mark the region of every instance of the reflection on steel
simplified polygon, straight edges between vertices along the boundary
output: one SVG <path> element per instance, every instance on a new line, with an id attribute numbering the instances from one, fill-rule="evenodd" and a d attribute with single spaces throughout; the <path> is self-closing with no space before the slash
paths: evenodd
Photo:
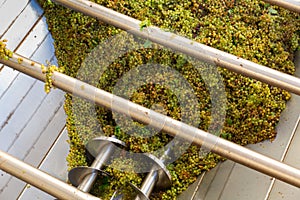
<path id="1" fill-rule="evenodd" d="M 89 1 L 85 0 L 53 0 L 53 1 L 69 8 L 83 13 L 96 18 L 106 23 L 113 25 L 141 38 L 145 38 L 151 41 L 180 52 L 211 64 L 220 66 L 243 75 L 250 77 L 263 82 L 286 90 L 296 94 L 300 95 L 300 79 L 295 77 L 261 65 L 252 62 L 224 52 L 200 43 L 188 39 L 169 32 L 165 32 L 157 27 L 152 26 L 141 29 L 140 27 L 141 21 L 135 19 L 112 10 Z"/>
<path id="2" fill-rule="evenodd" d="M 64 200 L 74 199 L 79 200 L 100 200 L 100 198 L 97 198 L 87 193 L 85 193 L 72 186 L 71 186 L 64 182 L 58 179 L 53 177 L 48 174 L 33 167 L 25 163 L 6 153 L 0 150 L 0 169 L 38 188 L 59 199 Z"/>
<path id="3" fill-rule="evenodd" d="M 122 98 L 100 89 L 94 87 L 81 81 L 58 72 L 53 72 L 52 78 L 54 86 L 74 95 L 84 98 L 108 109 L 112 110 L 112 101 L 116 102 L 113 110 L 116 112 L 121 113 L 143 124 L 149 124 L 153 121 L 157 121 L 161 119 L 165 119 L 165 123 L 163 127 L 153 127 L 158 128 L 172 136 L 178 136 L 185 140 L 208 149 L 217 154 L 241 164 L 278 179 L 295 186 L 300 187 L 300 170 L 246 148 L 196 128 L 153 111 L 153 115 L 150 119 L 147 114 L 151 111 L 147 108 L 146 108 Z M 37 63 L 33 64 L 33 61 L 13 53 L 13 57 L 8 60 L 0 59 L 0 62 L 17 70 L 40 80 L 45 81 L 45 74 L 42 74 L 41 65 Z M 22 59 L 24 61 L 18 64 L 18 59 Z M 80 89 L 76 88 L 75 85 L 81 85 Z M 162 123 L 152 123 L 154 124 L 161 124 Z M 178 130 L 182 130 L 179 133 Z"/>
<path id="4" fill-rule="evenodd" d="M 300 2 L 295 1 L 291 0 L 287 1 L 279 0 L 262 0 L 273 5 L 276 5 L 289 10 L 292 11 L 299 13 L 300 13 Z"/>
<path id="5" fill-rule="evenodd" d="M 167 157 L 169 153 L 170 149 L 170 147 L 160 159 L 159 159 L 153 155 L 149 154 L 145 154 L 148 158 L 148 164 L 149 162 L 153 166 L 149 173 L 147 175 L 142 184 L 141 188 L 139 188 L 132 184 L 130 184 L 137 192 L 137 196 L 134 200 L 149 200 L 149 195 L 150 197 L 151 193 L 155 187 L 161 189 L 167 188 L 171 186 L 172 184 L 171 180 L 171 176 L 169 172 L 164 164 L 164 157 Z"/>
<path id="6" fill-rule="evenodd" d="M 93 139 L 88 142 L 86 146 L 86 149 L 95 159 L 91 166 L 89 167 L 77 167 L 72 169 L 68 174 L 70 182 L 80 190 L 84 192 L 89 192 L 93 185 L 96 179 L 98 174 L 100 173 L 102 175 L 107 176 L 109 175 L 105 172 L 101 170 L 101 169 L 105 163 L 107 161 L 114 151 L 115 145 L 113 144 L 117 144 L 125 147 L 125 143 L 119 140 L 114 137 L 108 137 L 102 136 Z"/>

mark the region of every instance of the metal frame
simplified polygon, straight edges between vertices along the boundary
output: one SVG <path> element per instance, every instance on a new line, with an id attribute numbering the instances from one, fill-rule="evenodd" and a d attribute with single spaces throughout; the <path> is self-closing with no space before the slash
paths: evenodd
<path id="1" fill-rule="evenodd" d="M 84 13 L 128 31 L 139 36 L 192 56 L 210 63 L 214 63 L 218 65 L 269 84 L 285 89 L 296 94 L 300 95 L 300 79 L 254 63 L 204 45 L 192 41 L 177 35 L 163 31 L 156 27 L 148 27 L 141 31 L 140 28 L 140 21 L 134 19 L 88 1 L 84 0 L 52 0 L 73 9 Z M 163 118 L 167 119 L 165 124 L 162 130 L 173 136 L 178 135 L 184 139 L 198 145 L 202 145 L 212 147 L 211 151 L 236 162 L 300 188 L 300 170 L 268 157 L 226 140 L 158 113 L 154 113 L 151 120 L 159 120 Z M 112 109 L 110 101 L 114 100 L 118 106 L 113 108 L 114 111 L 119 112 L 131 117 L 139 122 L 149 124 L 151 119 L 147 115 L 150 110 L 141 106 L 107 92 L 94 87 L 71 77 L 65 75 L 58 72 L 54 72 L 52 77 L 54 86 L 70 93 L 92 101 L 99 105 Z M 5 171 L 23 180 L 60 199 L 99 199 L 81 191 L 22 162 L 0 150 L 0 169 Z M 45 76 L 42 72 L 40 64 L 14 53 L 12 58 L 8 60 L 1 59 L 0 62 L 17 70 L 45 82 Z M 83 85 L 82 90 L 75 88 L 76 84 Z M 179 133 L 177 132 L 179 126 L 183 131 Z M 155 126 L 161 124 L 151 123 Z M 20 57 L 23 61 L 20 63 Z"/>

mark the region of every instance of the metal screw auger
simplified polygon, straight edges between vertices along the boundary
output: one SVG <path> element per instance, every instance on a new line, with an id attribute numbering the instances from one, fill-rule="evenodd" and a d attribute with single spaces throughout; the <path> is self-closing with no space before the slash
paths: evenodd
<path id="1" fill-rule="evenodd" d="M 170 187 L 172 184 L 171 180 L 171 176 L 164 163 L 166 159 L 170 152 L 170 148 L 169 147 L 159 159 L 155 156 L 151 154 L 145 154 L 149 161 L 149 162 L 153 163 L 153 166 L 150 171 L 147 175 L 142 184 L 141 189 L 136 186 L 130 183 L 131 186 L 136 190 L 137 194 L 135 200 L 149 200 L 149 197 L 154 188 L 157 188 L 162 189 Z"/>
<path id="2" fill-rule="evenodd" d="M 103 176 L 108 176 L 108 174 L 102 170 L 101 169 L 105 163 L 113 153 L 117 145 L 125 147 L 125 143 L 119 140 L 113 136 L 111 137 L 99 136 L 101 137 L 98 137 L 94 138 L 87 143 L 86 148 L 86 149 L 95 159 L 90 167 L 82 166 L 74 168 L 70 171 L 68 175 L 69 179 L 70 182 L 79 189 L 84 192 L 89 192 L 93 185 L 96 179 L 98 174 L 105 175 Z"/>

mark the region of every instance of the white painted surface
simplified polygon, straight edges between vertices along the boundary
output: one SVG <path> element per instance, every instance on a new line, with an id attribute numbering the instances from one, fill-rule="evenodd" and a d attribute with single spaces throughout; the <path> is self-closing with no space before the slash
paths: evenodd
<path id="1" fill-rule="evenodd" d="M 68 150 L 68 145 L 66 141 L 68 138 L 66 129 L 65 131 L 64 129 L 62 133 L 56 141 L 53 146 L 50 150 L 49 153 L 43 162 L 40 167 L 41 170 L 46 171 L 51 175 L 58 178 L 62 179 L 62 177 L 67 177 L 67 174 L 65 162 L 65 157 L 67 156 Z M 18 199 L 21 200 L 28 200 L 37 199 L 48 200 L 52 200 L 55 198 L 43 192 L 36 188 L 32 186 L 27 186 L 22 193 Z M 56 155 L 60 155 L 59 157 Z"/>
<path id="2" fill-rule="evenodd" d="M 67 135 L 64 130 L 66 117 L 63 109 L 64 97 L 64 93 L 58 89 L 52 90 L 48 95 L 44 91 L 44 83 L 38 81 L 28 76 L 11 69 L 5 66 L 0 72 L 0 149 L 5 151 L 14 156 L 57 177 L 65 181 L 66 179 L 67 167 L 65 159 L 68 152 Z M 0 19 L 7 19 L 0 21 L 0 31 L 1 39 L 8 39 L 7 47 L 22 55 L 42 63 L 46 63 L 47 59 L 56 65 L 56 61 L 54 54 L 53 40 L 48 31 L 45 18 L 42 16 L 43 12 L 35 0 L 0 0 Z M 25 183 L 11 176 L 0 170 L 0 199 L 10 200 L 17 199 L 47 199 L 55 199 L 41 191 L 31 189 L 34 187 L 27 187 Z"/>

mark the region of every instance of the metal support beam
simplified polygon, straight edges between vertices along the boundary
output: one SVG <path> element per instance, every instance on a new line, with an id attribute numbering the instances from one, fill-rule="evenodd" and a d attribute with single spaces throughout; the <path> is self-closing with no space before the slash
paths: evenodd
<path id="1" fill-rule="evenodd" d="M 280 0 L 262 0 L 273 5 L 277 5 L 278 6 L 294 12 L 300 13 L 300 2 L 298 1 L 290 0 L 286 1 Z"/>
<path id="2" fill-rule="evenodd" d="M 286 90 L 295 94 L 300 95 L 300 79 L 292 76 L 255 63 L 228 53 L 219 50 L 197 42 L 193 41 L 181 36 L 168 32 L 162 30 L 157 27 L 152 26 L 146 27 L 142 31 L 140 27 L 141 21 L 135 19 L 112 10 L 87 0 L 54 0 L 52 1 L 77 11 L 78 11 L 95 18 L 106 23 L 113 25 L 130 33 L 167 47 L 211 64 L 220 66 L 243 75 L 253 78 L 260 81 Z"/>
<path id="3" fill-rule="evenodd" d="M 54 86 L 74 95 L 81 97 L 96 103 L 96 104 L 107 108 L 116 112 L 121 113 L 135 120 L 144 124 L 152 124 L 154 128 L 158 128 L 172 136 L 178 136 L 187 141 L 193 142 L 194 144 L 211 149 L 211 151 L 224 157 L 263 173 L 300 188 L 300 170 L 246 148 L 196 128 L 153 111 L 151 118 L 147 115 L 151 110 L 122 98 L 87 84 L 81 81 L 58 72 L 54 72 L 52 76 L 53 84 Z M 17 70 L 40 80 L 45 81 L 45 74 L 42 73 L 41 64 L 35 63 L 33 61 L 13 53 L 13 57 L 8 60 L 0 59 L 0 62 Z M 0 163 L 0 169 L 4 167 L 6 162 L 2 160 Z M 165 123 L 163 127 L 161 127 L 160 119 L 165 119 Z M 112 108 L 112 101 L 116 102 L 116 107 Z M 4 170 L 8 170 L 13 173 L 7 166 Z M 17 173 L 16 176 L 19 177 L 23 174 Z M 74 85 L 81 85 L 80 89 Z M 17 60 L 23 60 L 21 63 Z M 181 133 L 177 131 L 181 129 Z"/>
<path id="4" fill-rule="evenodd" d="M 85 193 L 70 185 L 48 174 L 29 165 L 6 153 L 0 150 L 0 169 L 36 187 L 61 200 L 102 200 L 87 193 Z"/>

